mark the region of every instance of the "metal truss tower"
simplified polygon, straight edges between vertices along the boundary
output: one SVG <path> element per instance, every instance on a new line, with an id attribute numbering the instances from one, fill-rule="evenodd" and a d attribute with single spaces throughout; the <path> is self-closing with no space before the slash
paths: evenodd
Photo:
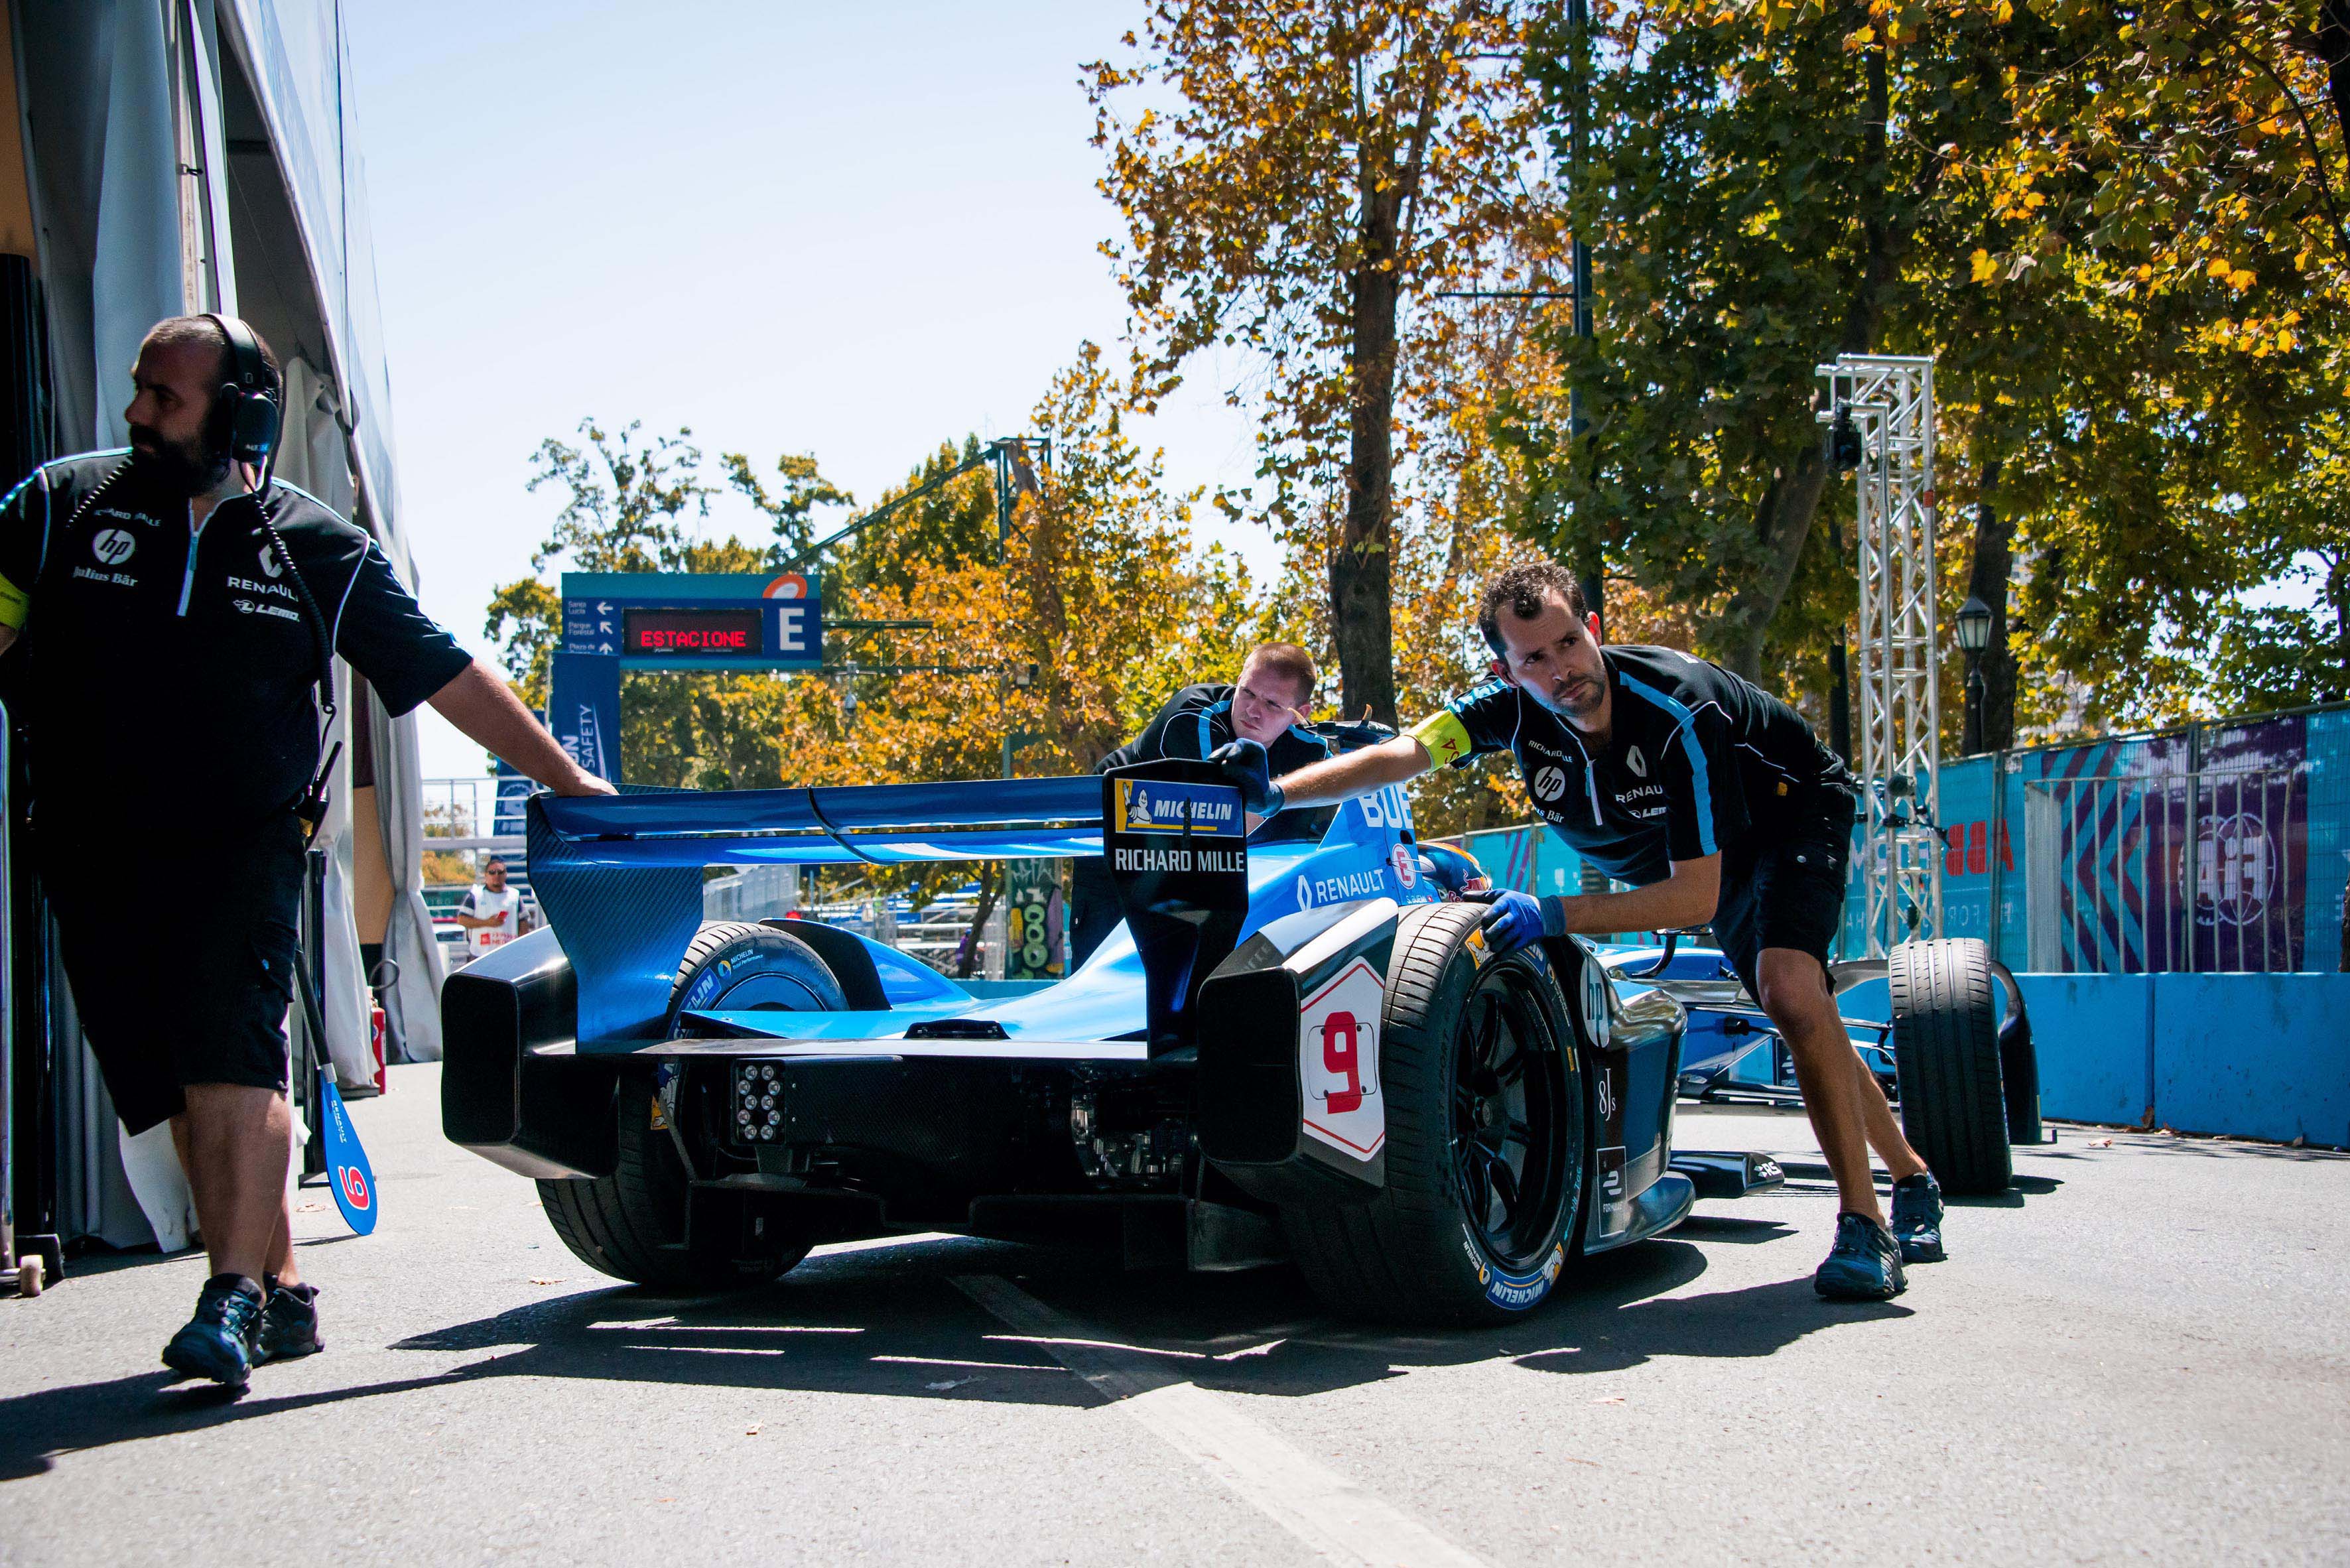
<path id="1" fill-rule="evenodd" d="M 1817 417 L 1831 427 L 1831 452 L 1843 467 L 1857 459 L 1858 720 L 1864 815 L 1860 857 L 1867 957 L 1878 957 L 1904 940 L 1939 937 L 1942 928 L 1942 849 L 1939 825 L 1938 583 L 1934 552 L 1935 425 L 1931 358 L 1846 355 L 1815 370 L 1829 382 L 1829 408 Z"/>

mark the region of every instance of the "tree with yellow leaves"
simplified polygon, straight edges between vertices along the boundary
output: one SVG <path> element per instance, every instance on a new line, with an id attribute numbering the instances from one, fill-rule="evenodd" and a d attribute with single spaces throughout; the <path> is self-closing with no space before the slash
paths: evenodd
<path id="1" fill-rule="evenodd" d="M 1136 389 L 1144 402 L 1170 389 L 1193 354 L 1217 348 L 1244 352 L 1263 371 L 1259 477 L 1271 486 L 1262 514 L 1319 558 L 1343 711 L 1396 721 L 1394 596 L 1397 446 L 1409 456 L 1419 429 L 1399 408 L 1416 389 L 1401 382 L 1416 343 L 1443 314 L 1433 295 L 1477 280 L 1523 283 L 1521 230 L 1549 212 L 1531 138 L 1534 101 L 1517 66 L 1526 8 L 1509 0 L 1360 0 L 1340 6 L 1290 0 L 1156 0 L 1123 57 L 1085 67 L 1108 167 L 1101 187 L 1118 207 L 1126 233 L 1107 246 L 1134 315 Z"/>

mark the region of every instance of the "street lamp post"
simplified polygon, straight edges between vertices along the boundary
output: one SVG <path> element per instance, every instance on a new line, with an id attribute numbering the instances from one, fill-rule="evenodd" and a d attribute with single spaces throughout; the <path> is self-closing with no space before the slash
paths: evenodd
<path id="1" fill-rule="evenodd" d="M 1963 727 L 1962 750 L 1970 756 L 1984 751 L 1984 716 L 1986 684 L 1981 670 L 1981 659 L 1989 644 L 1994 614 L 1979 596 L 1970 595 L 1956 616 L 1956 636 L 1968 665 Z"/>

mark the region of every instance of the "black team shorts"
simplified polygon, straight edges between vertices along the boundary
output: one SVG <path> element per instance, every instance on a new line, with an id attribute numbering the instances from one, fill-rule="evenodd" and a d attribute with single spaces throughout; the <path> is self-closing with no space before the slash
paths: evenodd
<path id="1" fill-rule="evenodd" d="M 182 1111 L 186 1085 L 213 1083 L 286 1090 L 288 1080 L 288 1044 L 285 1023 L 292 995 L 304 855 L 301 824 L 287 811 L 234 844 L 163 847 L 129 843 L 140 834 L 36 829 L 44 889 L 57 919 L 63 961 L 81 1024 L 126 1130 L 136 1135 Z"/>
<path id="2" fill-rule="evenodd" d="M 1845 919 L 1847 868 L 1856 804 L 1853 795 L 1839 789 L 1814 791 L 1810 799 L 1755 825 L 1745 842 L 1724 856 L 1721 894 L 1711 927 L 1724 955 L 1750 994 L 1759 997 L 1759 956 L 1764 948 L 1792 949 L 1814 956 L 1825 968 Z"/>

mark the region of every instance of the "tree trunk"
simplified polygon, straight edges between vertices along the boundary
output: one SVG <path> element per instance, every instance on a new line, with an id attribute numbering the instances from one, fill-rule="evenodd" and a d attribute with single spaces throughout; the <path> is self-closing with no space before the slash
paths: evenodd
<path id="1" fill-rule="evenodd" d="M 1784 455 L 1755 513 L 1755 536 L 1763 555 L 1758 569 L 1745 577 L 1719 623 L 1730 669 L 1761 685 L 1762 654 L 1768 629 L 1783 602 L 1830 474 L 1818 440 L 1808 438 L 1800 450 Z M 1887 295 L 1908 242 L 1888 222 L 1886 123 L 1890 108 L 1884 48 L 1880 46 L 1866 51 L 1866 113 L 1860 209 L 1866 246 L 1862 270 L 1848 304 L 1838 342 L 1839 353 L 1865 354 L 1873 348 Z"/>
<path id="2" fill-rule="evenodd" d="M 2328 94 L 2337 117 L 2337 130 L 2350 143 L 2350 0 L 2324 0 L 2314 36 L 2317 53 L 2328 67 Z"/>
<path id="3" fill-rule="evenodd" d="M 2008 640 L 2008 587 L 2012 566 L 2012 545 L 2014 530 L 2013 517 L 1995 505 L 1991 498 L 2002 469 L 2002 459 L 1994 456 L 1979 462 L 1981 498 L 1977 503 L 1968 592 L 1991 607 L 1991 620 L 1989 640 L 1979 665 L 1984 684 L 1980 744 L 1982 751 L 2004 750 L 2013 745 L 2018 665 Z"/>
<path id="4" fill-rule="evenodd" d="M 1346 512 L 1340 542 L 1329 564 L 1332 632 L 1339 666 L 1341 717 L 1351 720 L 1367 714 L 1382 723 L 1397 723 L 1391 599 L 1392 431 L 1399 285 L 1396 259 L 1400 187 L 1393 182 L 1378 192 L 1371 154 L 1363 160 L 1363 257 L 1352 279 L 1350 362 L 1351 443 Z"/>

